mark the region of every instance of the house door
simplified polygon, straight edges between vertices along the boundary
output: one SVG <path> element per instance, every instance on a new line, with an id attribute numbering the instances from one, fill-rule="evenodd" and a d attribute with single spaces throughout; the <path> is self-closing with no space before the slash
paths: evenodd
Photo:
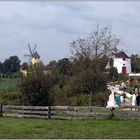
<path id="1" fill-rule="evenodd" d="M 126 74 L 126 67 L 124 65 L 122 68 L 122 74 Z"/>

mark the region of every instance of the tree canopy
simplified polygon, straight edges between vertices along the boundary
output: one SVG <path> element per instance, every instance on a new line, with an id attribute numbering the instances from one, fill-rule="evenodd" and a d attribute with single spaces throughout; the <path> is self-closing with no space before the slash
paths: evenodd
<path id="1" fill-rule="evenodd" d="M 1 62 L 1 66 L 0 66 L 2 70 L 1 71 L 2 73 L 11 74 L 15 73 L 20 70 L 20 61 L 18 57 L 19 56 L 10 56 L 9 58 L 5 59 L 5 60 L 2 64 Z"/>
<path id="2" fill-rule="evenodd" d="M 50 97 L 51 97 L 50 93 L 51 88 L 53 85 L 53 76 L 52 78 L 51 74 L 45 74 L 44 71 L 44 66 L 42 65 L 30 65 L 28 69 L 27 70 L 27 74 L 25 77 L 22 73 L 20 76 L 18 87 L 18 89 L 21 95 L 21 100 L 22 104 L 27 105 L 39 105 L 37 106 L 46 105 L 51 105 L 52 103 Z"/>

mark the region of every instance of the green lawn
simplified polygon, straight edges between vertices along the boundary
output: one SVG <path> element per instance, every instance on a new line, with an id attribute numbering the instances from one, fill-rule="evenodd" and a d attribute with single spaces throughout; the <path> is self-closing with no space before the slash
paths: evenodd
<path id="1" fill-rule="evenodd" d="M 6 93 L 16 91 L 16 89 L 17 79 L 15 78 L 9 79 L 11 78 L 0 78 L 0 93 Z"/>
<path id="2" fill-rule="evenodd" d="M 105 139 L 112 138 L 125 138 L 129 139 L 131 138 L 135 138 L 139 139 L 140 137 L 140 126 L 139 128 L 140 123 L 138 122 L 121 121 L 117 120 L 77 120 L 73 121 L 61 120 L 48 120 L 30 119 L 26 119 L 6 118 L 0 118 L 0 138 L 15 138 L 20 139 L 25 138 L 23 139 L 30 138 L 37 138 L 41 139 L 46 138 L 65 138 L 63 139 L 69 138 L 73 138 L 71 139 L 78 138 L 82 138 L 86 139 L 91 138 L 99 138 L 97 139 L 103 138 L 107 138 Z"/>

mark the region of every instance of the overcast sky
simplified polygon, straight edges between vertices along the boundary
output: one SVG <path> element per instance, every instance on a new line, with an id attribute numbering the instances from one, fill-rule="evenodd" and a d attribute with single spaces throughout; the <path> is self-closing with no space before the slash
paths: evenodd
<path id="1" fill-rule="evenodd" d="M 85 37 L 93 30 L 95 25 L 98 23 L 102 26 L 108 25 L 112 26 L 112 31 L 116 36 L 121 38 L 122 41 L 119 48 L 123 50 L 130 55 L 132 53 L 136 53 L 140 54 L 140 2 L 126 2 L 128 3 L 120 2 L 71 2 L 31 2 L 0 2 L 0 61 L 2 61 L 6 58 L 13 55 L 17 55 L 22 61 L 27 61 L 29 60 L 22 55 L 29 53 L 27 46 L 28 41 L 33 48 L 34 44 L 37 43 L 37 49 L 44 63 L 47 63 L 52 60 L 57 60 L 65 57 L 69 57 L 70 55 L 69 43 L 72 39 L 76 39 L 78 37 Z"/>

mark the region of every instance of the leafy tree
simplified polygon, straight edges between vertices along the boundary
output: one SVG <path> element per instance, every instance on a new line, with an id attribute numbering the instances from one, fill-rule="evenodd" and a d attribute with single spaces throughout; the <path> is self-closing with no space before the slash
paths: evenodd
<path id="1" fill-rule="evenodd" d="M 50 74 L 45 74 L 44 71 L 44 66 L 39 64 L 40 65 L 32 65 L 28 68 L 27 72 L 27 76 L 25 76 L 21 74 L 19 83 L 18 88 L 22 98 L 21 99 L 22 103 L 25 105 L 39 105 L 37 106 L 44 105 L 50 105 L 52 104 L 51 99 L 51 89 L 53 85 L 53 76 Z"/>
<path id="2" fill-rule="evenodd" d="M 66 75 L 70 75 L 71 73 L 72 68 L 72 64 L 68 58 L 62 58 L 64 59 L 60 59 L 57 64 L 57 69 L 59 72 L 60 73 Z"/>
<path id="3" fill-rule="evenodd" d="M 5 59 L 4 63 L 3 64 L 3 73 L 11 73 L 10 67 L 10 63 L 9 59 Z"/>
<path id="4" fill-rule="evenodd" d="M 18 70 L 19 72 L 20 66 L 20 61 L 18 57 L 16 56 L 10 56 L 7 60 L 6 58 L 3 64 L 3 72 L 5 73 L 9 73 L 7 74 L 11 73 L 9 74 L 13 73 L 12 74 L 17 72 Z"/>
<path id="5" fill-rule="evenodd" d="M 59 62 L 53 61 L 51 61 L 47 66 L 47 68 L 51 68 L 52 70 L 52 72 L 55 77 L 55 83 L 57 83 L 60 88 L 64 88 L 63 87 L 65 83 L 69 78 L 72 74 L 72 63 L 68 58 L 64 58 L 59 60 L 57 61 Z"/>
<path id="6" fill-rule="evenodd" d="M 136 54 L 134 55 L 132 55 L 131 58 L 132 72 L 139 73 L 140 71 L 140 57 Z"/>
<path id="7" fill-rule="evenodd" d="M 11 72 L 14 73 L 20 70 L 20 61 L 18 57 L 16 56 L 11 56 L 9 59 L 11 66 Z"/>
<path id="8" fill-rule="evenodd" d="M 49 68 L 54 69 L 52 70 L 56 69 L 57 65 L 57 61 L 55 60 L 51 60 L 53 61 L 50 61 L 48 65 L 45 67 Z"/>

